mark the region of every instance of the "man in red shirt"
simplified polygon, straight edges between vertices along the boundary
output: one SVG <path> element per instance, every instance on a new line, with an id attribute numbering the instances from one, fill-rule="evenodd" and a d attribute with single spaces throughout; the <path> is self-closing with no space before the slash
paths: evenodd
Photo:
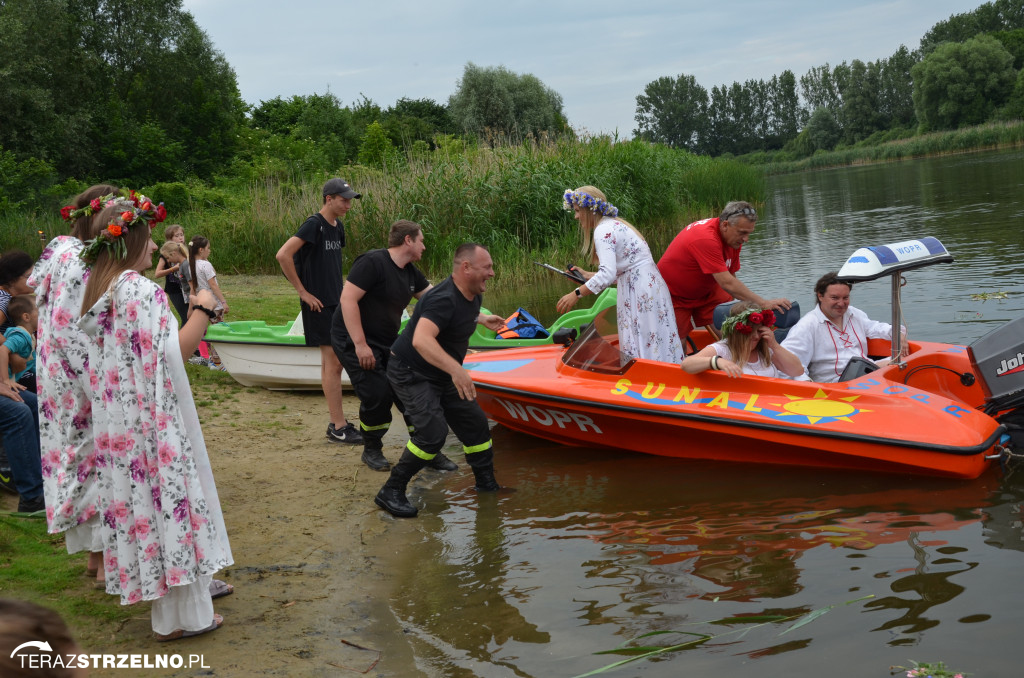
<path id="1" fill-rule="evenodd" d="M 670 290 L 680 338 L 685 342 L 691 328 L 691 322 L 698 327 L 712 323 L 714 308 L 720 304 L 735 299 L 752 302 L 764 308 L 779 312 L 790 309 L 791 303 L 785 299 L 765 299 L 753 292 L 734 275 L 740 269 L 739 252 L 755 228 L 758 213 L 748 202 L 734 201 L 727 204 L 719 217 L 707 219 L 690 224 L 675 237 L 658 263 L 659 270 Z"/>

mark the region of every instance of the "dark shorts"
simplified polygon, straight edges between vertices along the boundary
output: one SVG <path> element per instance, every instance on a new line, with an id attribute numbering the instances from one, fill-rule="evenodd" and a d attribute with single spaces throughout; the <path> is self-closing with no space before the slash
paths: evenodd
<path id="1" fill-rule="evenodd" d="M 318 312 L 313 311 L 303 302 L 301 310 L 306 346 L 328 346 L 332 345 L 331 336 L 332 319 L 337 306 L 325 306 Z"/>

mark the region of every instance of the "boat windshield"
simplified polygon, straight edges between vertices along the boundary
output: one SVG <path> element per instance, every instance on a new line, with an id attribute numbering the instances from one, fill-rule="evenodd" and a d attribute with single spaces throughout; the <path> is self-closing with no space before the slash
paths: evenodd
<path id="1" fill-rule="evenodd" d="M 581 327 L 580 337 L 572 344 L 562 357 L 563 364 L 576 368 L 608 374 L 624 374 L 636 360 L 622 354 L 618 347 L 618 334 L 616 314 L 616 308 L 612 306 L 599 313 L 592 323 Z"/>

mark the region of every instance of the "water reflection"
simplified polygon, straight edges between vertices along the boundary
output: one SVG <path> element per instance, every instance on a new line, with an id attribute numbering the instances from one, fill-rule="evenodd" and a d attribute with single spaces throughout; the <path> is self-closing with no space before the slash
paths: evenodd
<path id="1" fill-rule="evenodd" d="M 979 675 L 1015 674 L 1019 631 L 1024 625 L 1024 594 L 1017 583 L 1024 559 L 1024 471 L 1004 477 L 996 470 L 971 482 L 707 463 L 559 446 L 495 428 L 498 479 L 519 489 L 512 495 L 477 498 L 468 472 L 446 478 L 431 488 L 417 488 L 426 507 L 417 519 L 389 532 L 383 556 L 398 583 L 389 601 L 422 665 L 443 676 L 573 676 L 608 664 L 616 658 L 595 654 L 652 631 L 709 631 L 719 636 L 679 656 L 631 665 L 608 676 L 728 675 L 732 677 L 823 674 L 838 678 L 884 675 L 888 666 L 937 660 Z M 1024 151 L 973 155 L 773 178 L 760 227 L 744 250 L 741 280 L 771 296 L 785 294 L 811 309 L 810 289 L 822 271 L 835 268 L 857 247 L 933 234 L 957 257 L 956 263 L 909 272 L 902 298 L 913 338 L 967 343 L 1024 312 L 1024 283 L 1019 256 L 1024 237 Z M 496 312 L 509 314 L 520 304 L 550 324 L 555 302 L 569 283 L 553 278 L 528 290 L 491 289 L 484 302 Z M 832 605 L 835 610 L 782 637 L 780 623 L 739 629 L 692 625 L 736 615 L 796 615 Z M 857 284 L 853 302 L 874 317 L 888 318 L 888 282 Z M 1000 290 L 1011 294 L 1003 301 L 975 299 L 971 294 Z M 871 600 L 842 605 L 870 594 Z"/>
<path id="2" fill-rule="evenodd" d="M 862 658 L 848 666 L 834 666 L 828 658 L 855 650 L 872 655 L 873 674 L 907 661 L 906 646 L 914 646 L 914 658 L 986 669 L 1015 662 L 1010 646 L 1000 650 L 986 640 L 963 645 L 958 639 L 968 624 L 987 639 L 1024 620 L 1016 587 L 1004 589 L 1020 567 L 1022 479 L 991 474 L 966 482 L 702 463 L 551 445 L 497 427 L 494 432 L 501 481 L 519 488 L 513 495 L 477 497 L 468 472 L 422 492 L 430 511 L 416 527 L 423 535 L 393 563 L 399 582 L 417 572 L 428 584 L 402 585 L 390 602 L 403 625 L 433 649 L 433 666 L 444 675 L 574 676 L 614 660 L 595 654 L 652 631 L 698 630 L 723 635 L 686 651 L 686 670 L 748 675 L 812 669 L 828 660 L 831 676 L 864 676 Z M 833 604 L 837 610 L 781 638 L 782 623 L 751 630 L 693 624 L 735 615 L 798 615 Z M 615 675 L 676 676 L 682 665 L 669 660 L 644 664 Z M 848 607 L 841 604 L 867 595 L 875 597 Z M 678 643 L 681 636 L 670 634 L 659 640 Z"/>

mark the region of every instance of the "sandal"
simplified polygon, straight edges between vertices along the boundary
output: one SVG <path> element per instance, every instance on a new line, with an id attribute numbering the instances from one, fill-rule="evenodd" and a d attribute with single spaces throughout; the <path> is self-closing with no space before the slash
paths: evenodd
<path id="1" fill-rule="evenodd" d="M 157 642 L 166 642 L 184 638 L 193 637 L 214 631 L 219 628 L 223 623 L 223 616 L 214 613 L 211 625 L 203 629 L 196 631 L 188 631 L 181 629 L 176 630 L 168 634 L 164 635 L 153 633 Z"/>
<path id="2" fill-rule="evenodd" d="M 213 579 L 210 584 L 209 589 L 211 595 L 211 599 L 217 599 L 232 594 L 234 590 L 233 586 L 221 580 Z"/>

